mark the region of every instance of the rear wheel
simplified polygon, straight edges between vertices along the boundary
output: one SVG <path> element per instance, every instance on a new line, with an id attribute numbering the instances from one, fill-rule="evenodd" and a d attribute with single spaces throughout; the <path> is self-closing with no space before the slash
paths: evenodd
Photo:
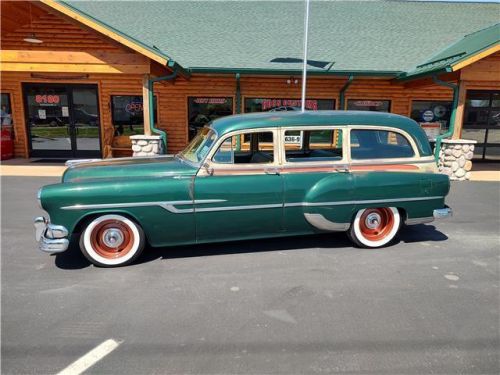
<path id="1" fill-rule="evenodd" d="M 369 208 L 358 211 L 348 232 L 351 239 L 357 246 L 368 248 L 375 248 L 384 246 L 393 240 L 398 233 L 401 223 L 401 218 L 397 208 L 391 207 L 384 207 L 382 208 Z"/>
<path id="2" fill-rule="evenodd" d="M 141 227 L 128 218 L 121 215 L 110 214 L 100 216 L 94 219 L 87 224 L 82 233 L 80 239 L 80 248 L 84 256 L 95 265 L 103 267 L 110 267 L 123 266 L 132 263 L 140 254 L 144 248 L 145 244 L 145 236 Z"/>

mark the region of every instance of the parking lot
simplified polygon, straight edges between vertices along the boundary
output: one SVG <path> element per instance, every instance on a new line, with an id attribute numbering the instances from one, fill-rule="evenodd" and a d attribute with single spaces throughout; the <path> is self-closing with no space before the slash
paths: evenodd
<path id="1" fill-rule="evenodd" d="M 37 251 L 31 219 L 41 213 L 34 197 L 39 186 L 59 181 L 57 177 L 2 177 L 2 241 L 1 245 L 2 317 L 2 374 L 56 374 L 105 341 L 111 339 L 116 345 L 86 373 L 123 374 L 258 374 L 262 373 L 291 374 L 300 373 L 407 374 L 440 373 L 482 374 L 499 372 L 499 338 L 500 188 L 499 182 L 474 182 L 454 183 L 447 203 L 454 209 L 454 217 L 444 221 L 404 228 L 398 243 L 391 247 L 375 250 L 355 249 L 343 233 L 336 234 L 147 250 L 137 263 L 126 268 L 102 269 L 91 266 L 76 250 L 52 256 Z"/>

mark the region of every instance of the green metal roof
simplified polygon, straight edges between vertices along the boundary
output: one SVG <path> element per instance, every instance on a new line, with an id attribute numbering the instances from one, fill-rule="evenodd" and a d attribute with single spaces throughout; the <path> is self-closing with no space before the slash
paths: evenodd
<path id="1" fill-rule="evenodd" d="M 448 71 L 452 71 L 452 66 L 465 60 L 483 51 L 500 43 L 500 23 L 467 35 L 439 52 L 425 62 L 409 72 L 401 76 L 401 78 L 415 78 L 422 75 L 426 75 L 433 72 Z"/>
<path id="2" fill-rule="evenodd" d="M 414 121 L 406 117 L 394 114 L 388 113 L 364 111 L 334 111 L 323 110 L 319 111 L 308 111 L 266 112 L 229 116 L 220 118 L 213 121 L 210 126 L 221 136 L 233 131 L 266 127 L 283 127 L 337 125 L 359 125 L 392 127 L 404 130 L 413 137 L 419 149 L 421 154 L 431 155 L 430 147 L 425 133 L 419 125 Z"/>
<path id="3" fill-rule="evenodd" d="M 302 57 L 304 1 L 98 1 L 67 1 L 63 3 L 82 14 L 89 16 L 163 56 L 168 56 L 183 67 L 195 71 L 214 71 L 229 72 L 241 70 L 264 72 L 299 73 L 301 66 L 300 61 L 293 61 Z M 410 70 L 420 63 L 464 36 L 498 22 L 500 4 L 390 1 L 311 1 L 309 59 L 333 63 L 323 68 L 309 65 L 310 72 L 341 74 L 347 73 L 396 75 Z M 283 62 L 284 58 L 293 62 Z"/>

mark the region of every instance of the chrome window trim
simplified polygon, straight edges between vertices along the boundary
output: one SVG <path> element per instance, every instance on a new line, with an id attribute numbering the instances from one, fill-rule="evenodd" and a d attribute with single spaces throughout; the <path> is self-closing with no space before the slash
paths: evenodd
<path id="1" fill-rule="evenodd" d="M 421 159 L 420 153 L 412 136 L 407 132 L 401 129 L 393 127 L 386 126 L 360 125 L 348 125 L 347 128 L 349 148 L 348 153 L 348 158 L 350 163 L 356 163 L 361 162 L 362 164 L 367 160 L 373 160 L 392 161 L 396 163 L 402 163 L 403 161 L 406 163 L 413 163 L 413 162 Z M 352 159 L 351 154 L 351 130 L 371 130 L 375 131 L 379 130 L 386 131 L 390 131 L 401 134 L 403 136 L 404 136 L 411 146 L 413 150 L 414 154 L 412 157 L 388 158 L 370 159 Z"/>
<path id="2" fill-rule="evenodd" d="M 310 126 L 306 125 L 302 126 L 298 125 L 296 126 L 285 126 L 279 128 L 280 138 L 280 153 L 281 165 L 285 167 L 311 166 L 315 166 L 328 164 L 329 166 L 339 164 L 348 164 L 347 152 L 350 150 L 346 141 L 347 125 L 324 125 Z M 323 160 L 321 161 L 293 162 L 286 161 L 286 152 L 284 139 L 285 139 L 285 131 L 308 131 L 311 130 L 341 130 L 342 134 L 342 159 L 338 160 L 327 161 Z"/>
<path id="3" fill-rule="evenodd" d="M 278 146 L 278 127 L 264 127 L 262 128 L 256 128 L 240 130 L 237 130 L 226 133 L 216 140 L 212 148 L 208 153 L 204 161 L 201 165 L 207 163 L 210 167 L 222 170 L 243 169 L 254 169 L 279 166 L 279 157 L 277 152 Z M 260 133 L 262 132 L 271 132 L 273 135 L 273 162 L 269 163 L 246 163 L 238 164 L 218 163 L 213 161 L 213 157 L 219 148 L 226 139 L 233 136 L 242 135 L 250 133 Z M 203 167 L 198 170 L 198 175 L 205 175 Z"/>

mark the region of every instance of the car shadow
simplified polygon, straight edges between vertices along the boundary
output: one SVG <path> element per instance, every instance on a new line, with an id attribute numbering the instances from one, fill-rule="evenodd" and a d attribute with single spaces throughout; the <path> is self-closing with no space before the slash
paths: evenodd
<path id="1" fill-rule="evenodd" d="M 143 254 L 134 264 L 138 265 L 160 259 L 171 259 L 208 256 L 279 251 L 301 250 L 310 248 L 329 249 L 355 248 L 345 233 L 327 233 L 321 234 L 285 237 L 214 243 L 154 248 L 147 246 Z M 401 230 L 397 243 L 410 243 L 432 241 L 444 241 L 449 238 L 433 225 L 422 225 L 404 226 Z M 83 256 L 79 250 L 77 241 L 72 238 L 70 248 L 65 252 L 55 255 L 55 265 L 62 269 L 82 269 L 90 266 L 90 262 Z"/>

